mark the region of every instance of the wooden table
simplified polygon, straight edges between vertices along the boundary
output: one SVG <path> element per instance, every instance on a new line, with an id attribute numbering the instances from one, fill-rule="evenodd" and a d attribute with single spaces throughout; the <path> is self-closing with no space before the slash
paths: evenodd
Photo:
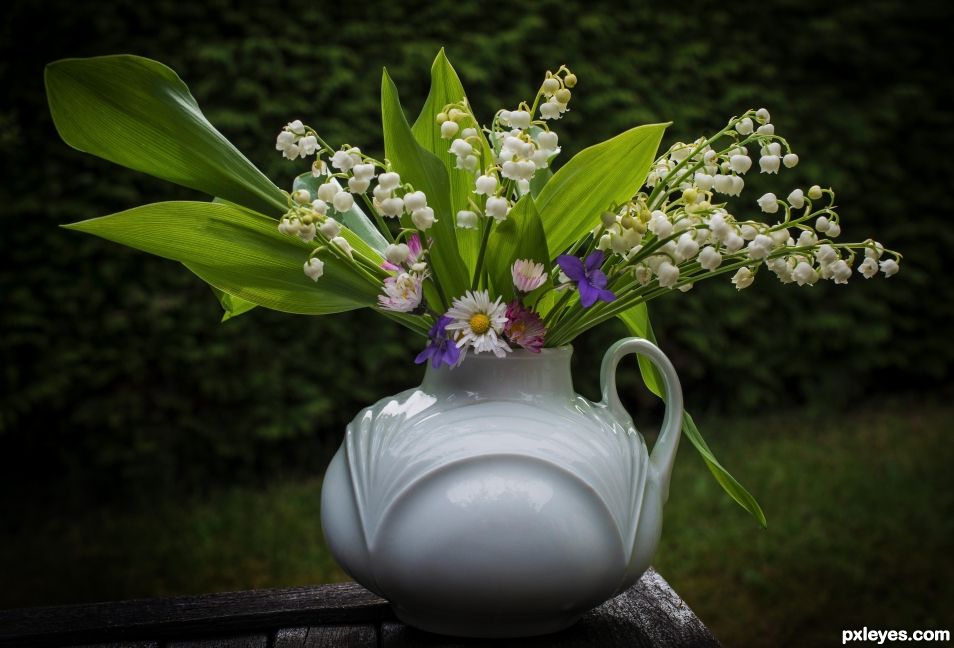
<path id="1" fill-rule="evenodd" d="M 375 648 L 418 647 L 448 648 L 459 646 L 600 647 L 719 646 L 716 639 L 659 574 L 650 569 L 634 587 L 584 616 L 580 622 L 564 632 L 535 638 L 511 640 L 467 640 L 430 634 L 402 625 L 392 614 L 387 602 L 354 583 L 178 597 L 0 611 L 0 645 L 20 648 L 81 645 L 114 648 L 312 648 L 336 647 Z"/>

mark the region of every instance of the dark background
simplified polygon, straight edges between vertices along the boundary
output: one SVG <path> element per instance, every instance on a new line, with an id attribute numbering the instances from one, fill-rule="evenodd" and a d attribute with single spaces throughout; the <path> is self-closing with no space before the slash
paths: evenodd
<path id="1" fill-rule="evenodd" d="M 558 124 L 564 161 L 581 149 L 639 123 L 673 121 L 663 145 L 717 131 L 730 115 L 765 105 L 802 160 L 797 168 L 768 179 L 749 174 L 744 214 L 757 215 L 754 199 L 764 191 L 819 184 L 836 188 L 846 241 L 874 237 L 905 255 L 901 273 L 889 280 L 854 277 L 848 286 L 782 287 L 765 275 L 741 295 L 725 280 L 666 297 L 651 305 L 657 336 L 682 377 L 690 411 L 704 420 L 830 420 L 862 414 L 889 400 L 902 415 L 943 402 L 952 392 L 954 290 L 946 273 L 954 257 L 950 174 L 954 144 L 948 43 L 941 36 L 952 25 L 950 6 L 925 1 L 848 3 L 803 0 L 751 4 L 718 2 L 616 4 L 562 0 L 521 5 L 452 1 L 373 3 L 288 2 L 276 7 L 229 1 L 79 3 L 57 1 L 9 4 L 0 20 L 0 147 L 2 219 L 0 446 L 0 498 L 8 524 L 23 530 L 36 515 L 57 516 L 101 506 L 128 507 L 320 474 L 347 421 L 360 407 L 418 382 L 422 369 L 410 362 L 421 342 L 369 312 L 314 319 L 258 310 L 220 325 L 220 306 L 203 282 L 175 264 L 61 229 L 57 225 L 160 200 L 203 197 L 71 150 L 57 137 L 41 85 L 44 64 L 63 57 L 131 52 L 160 60 L 180 73 L 213 124 L 282 188 L 302 169 L 274 152 L 274 136 L 289 119 L 302 118 L 333 144 L 347 142 L 381 156 L 379 93 L 381 67 L 387 65 L 413 118 L 427 93 L 429 63 L 444 45 L 480 117 L 532 97 L 545 71 L 565 63 L 580 77 L 570 112 Z M 624 330 L 614 323 L 578 340 L 575 376 L 580 393 L 595 397 L 600 354 Z M 658 414 L 632 370 L 619 376 L 648 427 Z M 78 584 L 56 600 L 78 600 L 95 596 Z M 721 457 L 730 470 L 746 466 L 745 454 Z M 703 434 L 732 436 L 732 426 L 702 427 Z M 7 604 L 44 602 L 27 596 Z M 948 417 L 936 422 L 952 432 Z"/>

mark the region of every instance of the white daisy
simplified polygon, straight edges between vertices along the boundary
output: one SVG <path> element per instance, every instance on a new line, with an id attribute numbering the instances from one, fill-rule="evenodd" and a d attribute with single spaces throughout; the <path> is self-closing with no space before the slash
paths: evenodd
<path id="1" fill-rule="evenodd" d="M 500 358 L 512 350 L 502 338 L 501 333 L 506 323 L 506 307 L 498 296 L 496 302 L 491 302 L 488 291 L 469 291 L 462 297 L 455 299 L 451 308 L 447 311 L 446 316 L 454 319 L 445 329 L 458 332 L 457 346 L 466 349 L 467 345 L 471 345 L 476 353 L 490 351 Z"/>

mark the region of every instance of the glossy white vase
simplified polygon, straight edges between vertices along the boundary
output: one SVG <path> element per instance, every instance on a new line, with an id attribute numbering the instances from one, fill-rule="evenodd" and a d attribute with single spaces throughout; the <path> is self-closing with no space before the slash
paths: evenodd
<path id="1" fill-rule="evenodd" d="M 428 367 L 421 386 L 384 399 L 360 412 L 347 428 L 346 437 L 326 473 L 322 495 L 322 522 L 327 543 L 338 562 L 355 580 L 391 602 L 397 616 L 406 623 L 432 632 L 473 637 L 526 636 L 553 632 L 571 625 L 585 612 L 631 586 L 648 567 L 658 543 L 673 462 L 678 444 L 683 410 L 680 385 L 672 365 L 659 349 L 643 339 L 629 338 L 616 343 L 605 354 L 601 371 L 602 401 L 593 403 L 574 393 L 570 371 L 571 347 L 544 350 L 540 355 L 520 350 L 503 358 L 470 354 L 458 369 Z M 668 406 L 659 438 L 651 454 L 617 397 L 615 374 L 620 359 L 631 353 L 645 354 L 659 367 L 665 383 Z"/>

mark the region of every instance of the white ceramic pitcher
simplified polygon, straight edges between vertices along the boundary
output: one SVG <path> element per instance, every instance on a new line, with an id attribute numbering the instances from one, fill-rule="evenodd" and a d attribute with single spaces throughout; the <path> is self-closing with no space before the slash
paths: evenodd
<path id="1" fill-rule="evenodd" d="M 679 440 L 683 409 L 680 384 L 671 363 L 657 347 L 644 339 L 628 338 L 613 345 L 605 354 L 601 371 L 602 400 L 596 404 L 574 393 L 570 370 L 571 347 L 544 350 L 538 354 L 518 350 L 504 358 L 470 354 L 459 368 L 428 368 L 422 385 L 364 408 L 347 428 L 346 437 L 325 475 L 322 497 L 322 522 L 328 546 L 342 567 L 358 582 L 391 602 L 397 616 L 408 624 L 436 633 L 480 637 L 528 636 L 556 631 L 573 624 L 583 613 L 634 584 L 649 565 L 658 544 L 673 463 Z M 657 365 L 664 379 L 668 405 L 659 437 L 651 455 L 617 396 L 615 374 L 619 360 L 631 352 L 645 355 Z"/>

